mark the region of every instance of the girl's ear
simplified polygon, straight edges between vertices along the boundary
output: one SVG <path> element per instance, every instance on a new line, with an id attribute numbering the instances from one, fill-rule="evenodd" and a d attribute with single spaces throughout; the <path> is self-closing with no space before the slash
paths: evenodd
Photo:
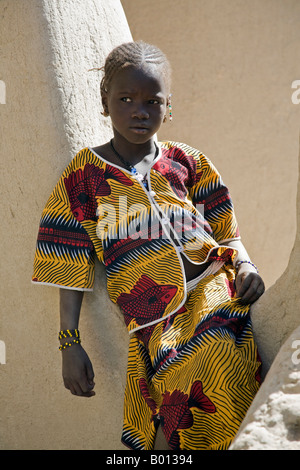
<path id="1" fill-rule="evenodd" d="M 107 94 L 106 92 L 102 92 L 101 95 L 103 110 L 103 112 L 101 114 L 106 117 L 110 116 L 109 115 L 109 112 L 107 102 Z"/>

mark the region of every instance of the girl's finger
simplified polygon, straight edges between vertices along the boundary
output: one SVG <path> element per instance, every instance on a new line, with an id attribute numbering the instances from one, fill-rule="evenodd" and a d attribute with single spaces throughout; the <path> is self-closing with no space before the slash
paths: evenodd
<path id="1" fill-rule="evenodd" d="M 241 297 L 242 302 L 245 303 L 252 303 L 254 302 L 263 294 L 264 290 L 264 284 L 257 280 L 255 278 L 251 283 L 249 287 L 246 291 Z"/>
<path id="2" fill-rule="evenodd" d="M 237 296 L 240 297 L 241 297 L 246 293 L 250 286 L 252 281 L 250 273 L 248 276 L 245 274 L 242 275 L 237 277 Z"/>

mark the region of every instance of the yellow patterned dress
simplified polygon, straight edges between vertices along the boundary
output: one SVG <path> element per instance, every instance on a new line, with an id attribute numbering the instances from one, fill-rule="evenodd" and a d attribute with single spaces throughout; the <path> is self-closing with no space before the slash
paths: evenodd
<path id="1" fill-rule="evenodd" d="M 249 305 L 243 305 L 235 296 L 235 270 L 232 263 L 236 252 L 225 243 L 239 238 L 238 228 L 229 192 L 216 169 L 206 156 L 185 144 L 173 142 L 159 143 L 160 151 L 147 175 L 143 178 L 105 160 L 88 147 L 79 152 L 65 170 L 48 201 L 41 218 L 34 263 L 33 282 L 80 290 L 93 290 L 95 255 L 106 267 L 108 296 L 121 308 L 130 337 L 127 377 L 124 405 L 123 443 L 131 449 L 148 450 L 153 448 L 157 428 L 160 423 L 171 450 L 227 449 L 235 435 L 245 414 L 259 387 L 260 362 L 252 332 Z M 195 264 L 207 264 L 207 269 L 197 278 L 187 283 L 183 265 L 183 257 Z"/>

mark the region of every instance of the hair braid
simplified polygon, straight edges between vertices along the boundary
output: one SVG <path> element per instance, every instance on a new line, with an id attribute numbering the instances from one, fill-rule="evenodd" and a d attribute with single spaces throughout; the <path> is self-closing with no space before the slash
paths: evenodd
<path id="1" fill-rule="evenodd" d="M 104 70 L 104 75 L 101 81 L 101 93 L 107 92 L 110 84 L 116 72 L 126 67 L 130 66 L 139 67 L 149 65 L 159 68 L 166 81 L 167 86 L 170 87 L 171 77 L 171 68 L 167 58 L 161 50 L 155 46 L 146 43 L 142 41 L 135 42 L 131 42 L 125 43 L 113 49 L 107 57 L 103 70 Z"/>

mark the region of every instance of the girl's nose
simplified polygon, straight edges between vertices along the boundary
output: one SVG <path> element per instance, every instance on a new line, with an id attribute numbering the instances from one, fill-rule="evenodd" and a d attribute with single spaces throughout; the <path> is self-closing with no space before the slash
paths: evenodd
<path id="1" fill-rule="evenodd" d="M 137 106 L 132 113 L 132 117 L 135 118 L 141 119 L 142 120 L 147 119 L 149 118 L 149 114 L 146 109 L 142 106 Z"/>

